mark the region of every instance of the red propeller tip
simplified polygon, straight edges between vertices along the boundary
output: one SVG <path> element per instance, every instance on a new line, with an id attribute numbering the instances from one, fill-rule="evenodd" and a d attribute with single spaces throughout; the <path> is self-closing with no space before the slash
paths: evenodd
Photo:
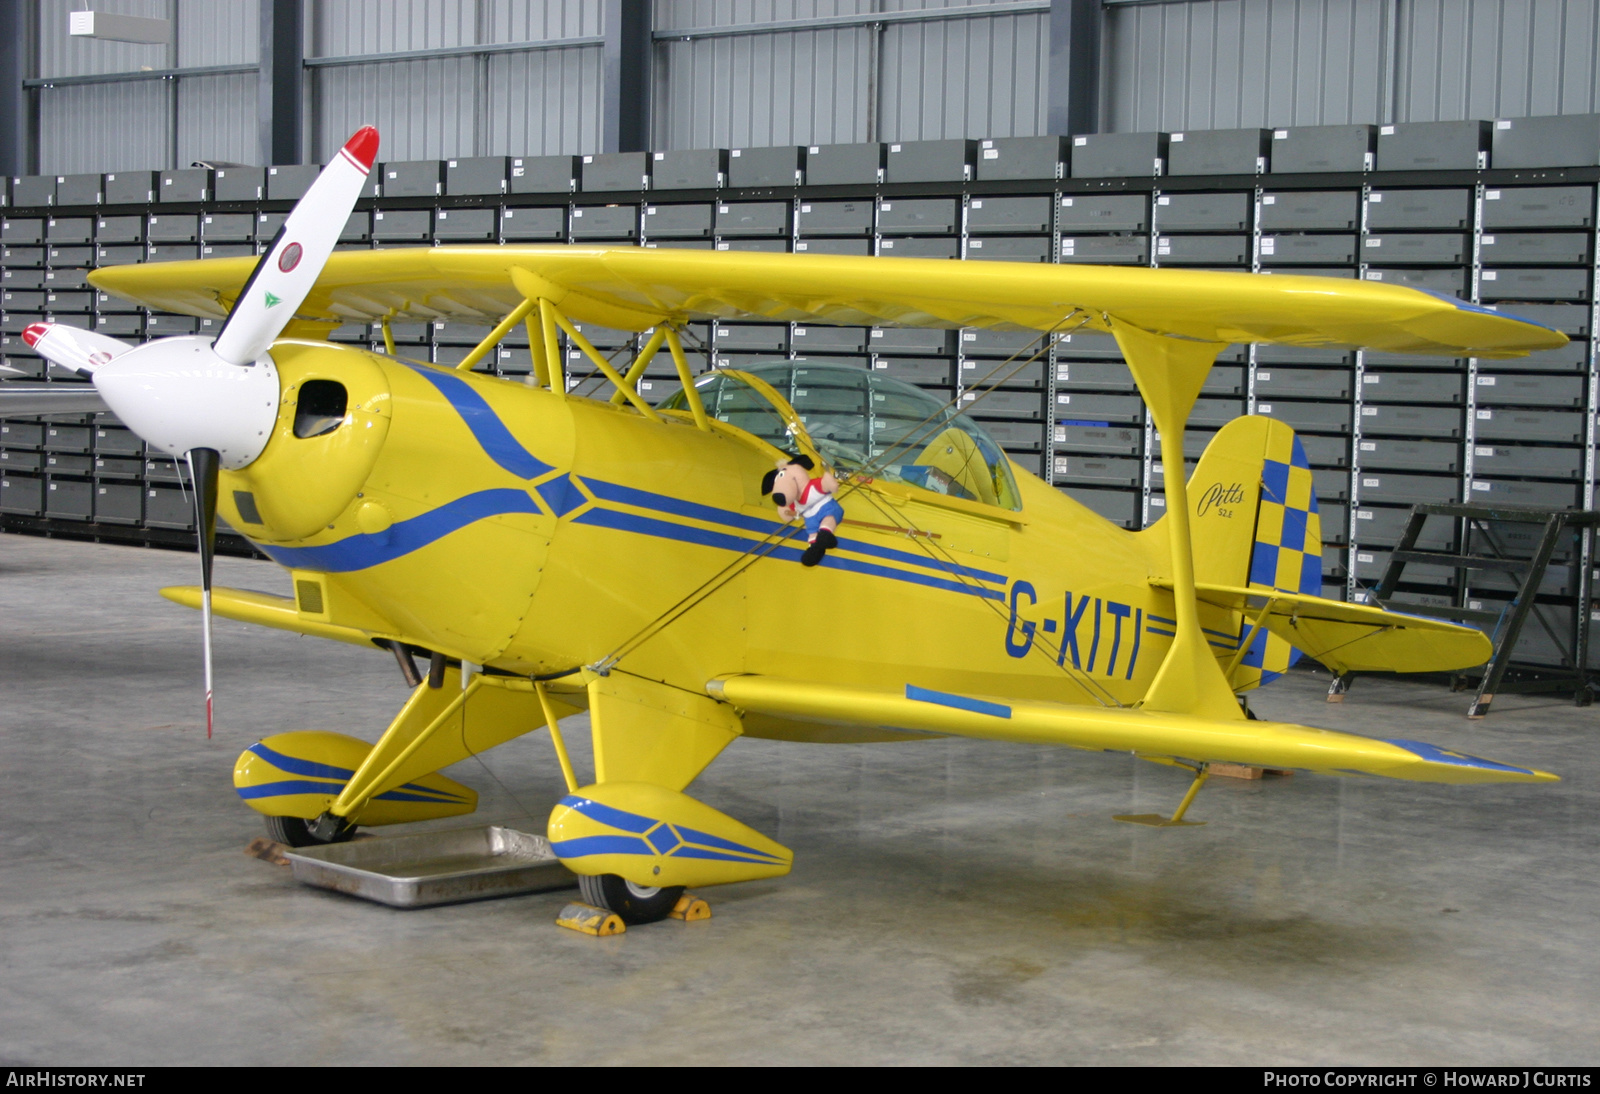
<path id="1" fill-rule="evenodd" d="M 377 128 L 370 126 L 363 126 L 347 142 L 343 150 L 365 170 L 370 170 L 378 150 L 380 137 Z"/>
<path id="2" fill-rule="evenodd" d="M 50 330 L 51 324 L 41 322 L 30 324 L 25 327 L 22 333 L 22 337 L 28 348 L 33 348 L 45 335 Z"/>

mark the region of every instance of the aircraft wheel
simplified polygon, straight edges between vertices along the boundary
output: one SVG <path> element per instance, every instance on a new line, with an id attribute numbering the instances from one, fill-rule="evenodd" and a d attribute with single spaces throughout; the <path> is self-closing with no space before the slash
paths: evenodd
<path id="1" fill-rule="evenodd" d="M 313 819 L 278 816 L 265 816 L 265 824 L 270 839 L 291 847 L 308 847 L 349 841 L 357 833 L 354 826 L 345 827 L 333 840 L 319 839 L 312 831 Z"/>
<path id="2" fill-rule="evenodd" d="M 579 875 L 580 893 L 586 903 L 614 912 L 628 925 L 644 924 L 664 919 L 673 909 L 684 890 L 683 886 L 663 887 L 639 886 L 616 875 Z"/>

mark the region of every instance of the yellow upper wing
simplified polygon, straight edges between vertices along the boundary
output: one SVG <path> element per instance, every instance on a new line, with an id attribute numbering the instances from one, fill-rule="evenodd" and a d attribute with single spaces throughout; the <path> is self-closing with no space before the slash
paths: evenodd
<path id="1" fill-rule="evenodd" d="M 573 319 L 640 331 L 661 321 L 753 317 L 785 322 L 1052 330 L 1076 311 L 1091 330 L 1109 331 L 1108 317 L 1157 333 L 1223 343 L 1261 342 L 1366 347 L 1408 353 L 1498 357 L 1557 347 L 1566 341 L 1563 334 L 1486 308 L 1398 286 L 1331 278 L 1138 268 L 567 246 L 462 247 L 336 252 L 300 311 L 302 317 L 345 321 L 424 320 L 497 321 L 534 290 L 550 298 Z M 162 310 L 201 316 L 224 316 L 251 274 L 254 258 L 109 267 L 89 275 L 96 287 Z"/>
<path id="2" fill-rule="evenodd" d="M 1345 775 L 1366 775 L 1440 783 L 1557 782 L 1553 774 L 1478 758 L 1419 742 L 1401 739 L 1385 740 L 1289 724 L 1254 720 L 1217 721 L 1194 716 L 1126 708 L 1099 708 L 1031 700 L 966 696 L 919 688 L 865 688 L 738 674 L 710 681 L 708 692 L 740 709 L 796 720 L 1112 751 L 1131 751 L 1149 759 L 1200 762 L 1228 762 Z"/>

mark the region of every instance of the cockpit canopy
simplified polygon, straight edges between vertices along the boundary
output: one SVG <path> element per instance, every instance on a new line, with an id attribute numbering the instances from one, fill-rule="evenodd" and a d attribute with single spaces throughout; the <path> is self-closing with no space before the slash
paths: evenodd
<path id="1" fill-rule="evenodd" d="M 921 389 L 866 369 L 795 361 L 765 364 L 744 371 L 769 386 L 791 405 L 816 449 L 836 469 L 914 485 L 937 493 L 1012 510 L 1021 509 L 1018 491 L 1004 451 L 978 424 Z M 783 415 L 761 391 L 734 372 L 713 372 L 695 382 L 708 415 L 749 432 L 779 448 L 792 451 L 796 445 Z M 687 410 L 687 399 L 681 390 L 662 403 L 665 409 Z"/>

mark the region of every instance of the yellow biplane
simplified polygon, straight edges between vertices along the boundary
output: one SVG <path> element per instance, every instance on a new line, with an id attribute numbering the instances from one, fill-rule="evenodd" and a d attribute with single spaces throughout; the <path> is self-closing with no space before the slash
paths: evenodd
<path id="1" fill-rule="evenodd" d="M 1561 344 L 1563 335 L 1489 309 L 1390 285 L 1318 278 L 1138 269 L 559 246 L 493 246 L 331 253 L 378 140 L 364 129 L 325 172 L 264 257 L 107 268 L 90 276 L 98 288 L 167 312 L 228 318 L 221 334 L 124 346 L 54 325 L 29 331 L 40 352 L 91 377 L 105 402 L 148 441 L 189 460 L 198 486 L 205 582 L 164 595 L 238 620 L 392 652 L 414 690 L 376 745 L 326 731 L 278 733 L 246 749 L 234 770 L 238 793 L 290 845 L 346 840 L 355 828 L 471 813 L 477 796 L 440 769 L 513 738 L 547 727 L 569 792 L 549 817 L 548 837 L 591 901 L 638 923 L 665 916 L 684 888 L 785 874 L 791 851 L 684 792 L 738 735 L 821 742 L 912 740 L 951 735 L 1123 752 L 1192 769 L 1196 778 L 1173 816 L 1122 818 L 1177 825 L 1214 762 L 1431 782 L 1551 781 L 1556 776 L 1411 741 L 1372 738 L 1250 718 L 1240 696 L 1285 671 L 1301 651 L 1337 670 L 1451 670 L 1483 663 L 1491 648 L 1478 630 L 1322 598 L 1320 520 L 1305 453 L 1290 427 L 1262 416 L 1236 419 L 1216 436 L 1185 480 L 1183 425 L 1218 352 L 1230 343 L 1274 342 L 1480 357 L 1513 356 Z M 979 424 L 931 395 L 863 369 L 792 362 L 694 375 L 683 345 L 686 323 L 750 318 L 774 322 L 1037 331 L 1036 347 L 999 366 L 989 386 L 1069 332 L 1110 336 L 1122 350 L 1161 436 L 1167 515 L 1143 531 L 1126 532 L 1011 463 Z M 802 533 L 761 494 L 763 474 L 799 453 L 838 475 L 845 521 L 820 566 L 801 567 Z M 337 324 L 427 320 L 493 324 L 493 331 L 454 369 L 325 341 Z M 293 575 L 293 599 L 210 587 L 209 542 L 217 512 Z M 479 374 L 471 368 L 524 322 L 534 355 L 528 384 Z M 582 323 L 649 333 L 636 360 L 617 368 L 582 336 Z M 562 333 L 614 390 L 606 401 L 569 394 Z M 587 709 L 595 748 L 592 779 L 573 771 L 559 722 Z M 660 353 L 669 356 L 682 390 L 656 405 L 637 386 Z"/>

